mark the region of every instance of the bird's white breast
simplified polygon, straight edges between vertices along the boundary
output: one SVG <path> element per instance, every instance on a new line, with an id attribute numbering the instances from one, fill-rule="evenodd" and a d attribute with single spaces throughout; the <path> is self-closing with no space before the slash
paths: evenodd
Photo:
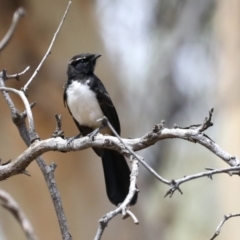
<path id="1" fill-rule="evenodd" d="M 99 127 L 101 125 L 96 121 L 99 119 L 103 117 L 104 115 L 100 107 L 97 98 L 96 100 L 96 95 L 90 88 L 87 84 L 86 82 L 82 83 L 77 81 L 73 81 L 68 87 L 66 94 L 67 94 L 67 103 L 70 110 L 73 116 L 79 123 L 79 124 L 95 128 Z"/>

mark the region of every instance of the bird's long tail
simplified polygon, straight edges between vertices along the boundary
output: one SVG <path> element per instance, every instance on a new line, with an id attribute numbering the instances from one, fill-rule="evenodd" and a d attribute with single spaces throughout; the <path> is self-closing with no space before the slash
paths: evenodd
<path id="1" fill-rule="evenodd" d="M 106 189 L 108 197 L 111 202 L 116 205 L 123 202 L 127 195 L 129 191 L 130 181 L 130 170 L 125 159 L 122 155 L 115 151 L 111 150 L 107 150 L 105 149 L 102 157 L 102 161 L 105 179 Z M 137 195 L 137 191 L 131 202 L 131 205 L 134 205 L 137 201 L 138 193 Z"/>

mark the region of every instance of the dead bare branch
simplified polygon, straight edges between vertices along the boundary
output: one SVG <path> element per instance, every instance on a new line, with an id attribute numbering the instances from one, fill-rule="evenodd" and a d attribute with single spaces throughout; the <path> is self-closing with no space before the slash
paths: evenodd
<path id="1" fill-rule="evenodd" d="M 28 119 L 29 127 L 30 141 L 32 142 L 38 139 L 40 139 L 39 138 L 35 130 L 34 121 L 32 113 L 30 104 L 29 104 L 28 100 L 25 95 L 24 92 L 11 88 L 4 87 L 0 87 L 0 91 L 8 92 L 12 92 L 16 94 L 20 97 L 24 104 L 26 113 Z M 1 74 L 0 77 L 1 79 Z"/>
<path id="2" fill-rule="evenodd" d="M 98 120 L 100 122 L 102 122 L 102 124 L 109 127 L 114 134 L 124 146 L 129 153 L 133 156 L 149 171 L 160 181 L 166 184 L 169 184 L 169 181 L 160 176 L 152 167 L 145 162 L 143 158 L 137 155 L 131 148 L 126 145 L 122 139 L 115 130 L 111 124 L 108 120 L 107 117 L 104 116 L 103 118 Z M 154 128 L 153 132 L 155 130 Z"/>
<path id="3" fill-rule="evenodd" d="M 223 173 L 227 173 L 231 176 L 234 174 L 240 175 L 240 166 L 234 166 L 236 167 L 232 167 L 228 168 L 211 170 L 207 172 L 203 172 L 188 176 L 186 176 L 180 179 L 176 180 L 172 180 L 171 187 L 167 192 L 165 195 L 165 197 L 167 196 L 172 197 L 173 193 L 177 190 L 178 190 L 182 193 L 179 187 L 180 185 L 184 183 L 198 178 L 207 177 L 211 179 L 213 175 Z"/>
<path id="4" fill-rule="evenodd" d="M 1 205 L 12 213 L 21 226 L 28 240 L 36 240 L 38 239 L 35 234 L 32 226 L 30 222 L 27 218 L 26 216 L 15 200 L 13 199 L 11 195 L 6 192 L 2 190 L 0 190 L 0 198 L 2 202 L 2 204 Z"/>
<path id="5" fill-rule="evenodd" d="M 211 240 L 215 239 L 220 233 L 221 229 L 226 221 L 231 218 L 234 217 L 239 217 L 240 215 L 240 213 L 236 213 L 238 214 L 231 214 L 225 215 L 223 219 L 220 223 L 216 230 L 216 231 L 212 237 L 209 239 Z"/>
<path id="6" fill-rule="evenodd" d="M 29 67 L 25 67 L 27 68 L 25 69 L 21 72 L 16 74 L 8 75 L 6 71 L 7 70 L 3 70 L 2 72 L 4 81 L 8 80 L 9 79 L 14 79 L 19 80 L 19 78 L 20 76 L 25 74 L 30 68 L 30 66 L 27 66 Z"/>
<path id="7" fill-rule="evenodd" d="M 68 141 L 63 139 L 59 137 L 34 142 L 33 144 L 16 159 L 7 165 L 3 167 L 0 166 L 0 180 L 4 180 L 4 177 L 9 177 L 19 173 L 19 171 L 24 169 L 37 157 L 48 151 L 75 151 L 85 149 L 91 147 L 105 148 L 112 149 L 118 151 L 126 157 L 130 158 L 133 154 L 124 148 L 125 145 L 133 151 L 141 150 L 148 147 L 161 140 L 171 138 L 176 138 L 183 139 L 189 141 L 189 137 L 207 148 L 222 159 L 229 165 L 233 167 L 237 167 L 239 165 L 239 161 L 237 157 L 233 157 L 228 153 L 222 149 L 215 143 L 212 142 L 209 138 L 205 136 L 196 129 L 179 129 L 173 128 L 171 129 L 165 128 L 158 131 L 153 131 L 147 134 L 141 138 L 129 139 L 121 138 L 121 142 L 118 138 L 111 136 L 104 136 L 100 134 L 94 137 L 94 141 L 91 137 L 86 136 L 72 141 L 69 145 Z M 169 185 L 173 182 L 167 180 L 163 182 Z M 0 88 L 0 90 L 6 90 L 6 88 Z"/>
<path id="8" fill-rule="evenodd" d="M 138 220 L 133 213 L 129 210 L 130 206 L 131 205 L 129 205 L 137 190 L 139 189 L 136 189 L 138 173 L 139 166 L 138 165 L 138 160 L 133 158 L 132 163 L 131 176 L 129 192 L 126 198 L 123 203 L 122 203 L 114 210 L 110 212 L 105 215 L 99 220 L 99 224 L 97 232 L 95 236 L 94 240 L 100 240 L 105 229 L 109 221 L 117 215 L 120 214 L 122 214 L 123 218 L 126 218 L 126 216 L 131 216 L 135 224 L 138 224 L 139 222 Z"/>
<path id="9" fill-rule="evenodd" d="M 34 124 L 32 116 L 31 108 L 32 108 L 34 104 L 29 104 L 29 103 L 24 94 L 26 92 L 16 90 L 17 91 L 5 87 L 4 80 L 8 79 L 12 77 L 18 79 L 20 75 L 25 73 L 29 69 L 27 69 L 20 74 L 12 75 L 7 75 L 5 71 L 0 72 L 0 84 L 1 90 L 6 101 L 9 106 L 11 113 L 13 122 L 15 123 L 18 129 L 20 134 L 27 146 L 32 142 L 39 139 L 35 131 Z M 61 201 L 60 195 L 57 188 L 54 176 L 55 165 L 51 165 L 49 166 L 44 162 L 43 158 L 39 155 L 36 160 L 43 174 L 49 190 L 54 205 L 58 220 L 62 236 L 62 239 L 67 240 L 71 240 L 72 238 L 69 232 L 65 215 L 63 209 Z M 32 77 L 25 86 L 25 91 L 26 91 L 28 86 L 39 70 L 41 66 L 49 54 L 52 47 L 65 18 L 71 3 L 71 1 L 69 1 L 68 5 L 58 28 L 54 35 L 53 39 L 47 52 L 37 68 L 34 73 Z M 14 104 L 9 95 L 7 91 L 11 91 L 19 95 L 23 101 L 26 108 L 23 113 L 19 113 L 19 111 L 15 108 Z M 25 119 L 27 115 L 29 123 L 29 132 L 26 126 Z M 25 172 L 24 166 L 21 172 L 21 173 Z"/>
<path id="10" fill-rule="evenodd" d="M 21 7 L 17 9 L 14 14 L 13 17 L 12 23 L 8 31 L 1 41 L 0 42 L 0 51 L 2 51 L 7 45 L 10 41 L 15 31 L 19 21 L 25 14 L 25 10 Z"/>
<path id="11" fill-rule="evenodd" d="M 54 34 L 53 38 L 48 49 L 47 50 L 47 51 L 43 58 L 36 69 L 31 77 L 28 81 L 24 86 L 22 89 L 25 93 L 27 91 L 30 84 L 33 80 L 39 71 L 44 62 L 48 56 L 51 52 L 51 50 L 58 34 L 62 26 L 67 14 L 71 4 L 71 1 L 69 1 L 66 9 L 63 16 L 61 21 L 55 33 Z"/>
<path id="12" fill-rule="evenodd" d="M 63 208 L 59 191 L 58 191 L 56 183 L 54 176 L 54 172 L 55 168 L 52 167 L 47 165 L 44 160 L 42 156 L 37 156 L 36 161 L 41 170 L 43 174 L 49 190 L 54 206 L 55 210 L 58 220 L 62 236 L 62 239 L 66 240 L 70 240 L 72 239 L 70 234 L 69 231 L 67 223 L 65 214 Z M 22 138 L 28 147 L 29 145 L 30 147 L 30 139 L 29 135 L 30 135 L 26 125 L 25 120 L 26 110 L 22 113 L 21 113 L 16 109 L 14 104 L 8 93 L 6 91 L 2 91 L 2 92 L 7 103 L 10 109 L 13 122 L 14 122 Z M 3 77 L 0 72 L 0 85 L 1 87 L 5 87 L 5 85 Z M 23 170 L 18 173 L 21 173 L 25 172 L 25 168 L 23 166 Z M 32 108 L 33 104 L 30 104 L 30 108 Z"/>

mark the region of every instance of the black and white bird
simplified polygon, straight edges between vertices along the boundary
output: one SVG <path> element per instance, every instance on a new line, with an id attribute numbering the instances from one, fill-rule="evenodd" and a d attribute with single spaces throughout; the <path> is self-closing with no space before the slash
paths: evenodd
<path id="1" fill-rule="evenodd" d="M 105 116 L 107 117 L 111 124 L 120 136 L 120 124 L 116 110 L 109 95 L 100 79 L 94 74 L 96 60 L 102 55 L 85 53 L 87 54 L 80 54 L 75 56 L 69 61 L 67 73 L 68 79 L 65 86 L 64 95 L 64 102 L 73 118 L 76 125 L 81 134 L 85 136 L 91 133 L 96 129 L 100 128 L 102 124 L 97 121 Z M 117 205 L 123 202 L 129 192 L 130 180 L 130 170 L 124 157 L 116 151 L 107 149 L 93 148 L 93 149 L 98 156 L 102 158 L 102 163 L 104 172 L 107 195 L 109 199 L 113 204 Z M 113 135 L 111 131 L 107 126 L 99 131 L 103 134 Z M 137 192 L 131 201 L 131 205 L 134 205 L 137 201 Z"/>

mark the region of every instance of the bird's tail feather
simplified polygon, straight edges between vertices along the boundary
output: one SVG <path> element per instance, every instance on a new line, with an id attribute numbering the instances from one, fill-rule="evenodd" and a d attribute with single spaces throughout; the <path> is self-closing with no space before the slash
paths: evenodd
<path id="1" fill-rule="evenodd" d="M 111 202 L 116 205 L 123 202 L 127 195 L 129 191 L 130 181 L 130 170 L 125 159 L 122 155 L 115 151 L 111 150 L 107 150 L 105 149 L 102 157 L 102 161 L 105 179 L 106 189 L 108 197 Z M 138 194 L 136 193 L 131 202 L 131 205 L 134 205 L 137 201 L 137 196 Z"/>

